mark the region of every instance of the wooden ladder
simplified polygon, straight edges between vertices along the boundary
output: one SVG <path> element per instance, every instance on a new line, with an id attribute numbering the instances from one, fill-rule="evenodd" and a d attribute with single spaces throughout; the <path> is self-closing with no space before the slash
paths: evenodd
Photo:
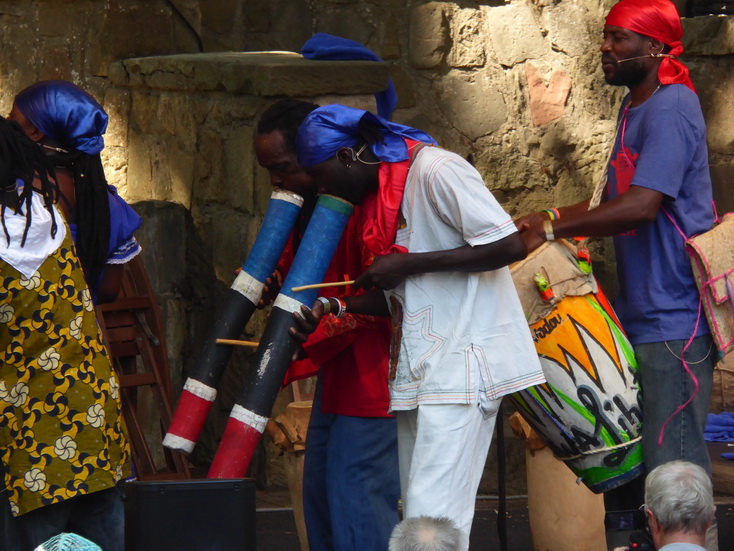
<path id="1" fill-rule="evenodd" d="M 139 254 L 125 265 L 122 288 L 118 297 L 114 302 L 97 306 L 98 321 L 120 383 L 123 415 L 128 430 L 135 476 L 141 480 L 190 479 L 191 475 L 186 458 L 179 452 L 162 447 L 162 440 L 172 420 L 172 394 L 166 345 L 158 308 L 142 259 Z"/>

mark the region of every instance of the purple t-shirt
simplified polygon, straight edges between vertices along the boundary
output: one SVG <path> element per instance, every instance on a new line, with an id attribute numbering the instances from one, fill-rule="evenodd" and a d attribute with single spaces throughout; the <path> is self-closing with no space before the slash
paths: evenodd
<path id="1" fill-rule="evenodd" d="M 656 190 L 664 194 L 663 205 L 687 237 L 709 230 L 713 223 L 712 194 L 706 142 L 706 128 L 697 95 L 683 85 L 674 84 L 662 87 L 642 105 L 626 109 L 629 99 L 625 99 L 620 116 L 620 127 L 609 168 L 608 197 L 613 198 L 629 189 L 630 185 Z M 615 309 L 632 343 L 637 344 L 690 338 L 695 331 L 697 336 L 709 333 L 705 316 L 701 315 L 695 330 L 699 309 L 699 295 L 692 273 L 683 238 L 661 208 L 655 222 L 614 237 L 620 291 L 615 302 Z"/>

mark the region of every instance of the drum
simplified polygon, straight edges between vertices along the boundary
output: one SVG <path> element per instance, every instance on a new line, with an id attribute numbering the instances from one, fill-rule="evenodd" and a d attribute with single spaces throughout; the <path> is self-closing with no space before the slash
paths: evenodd
<path id="1" fill-rule="evenodd" d="M 641 395 L 637 367 L 632 348 L 612 309 L 574 245 L 563 239 L 546 244 L 511 268 L 547 382 L 515 393 L 511 397 L 520 413 L 561 460 L 595 493 L 608 491 L 638 476 L 643 470 L 641 439 Z"/>

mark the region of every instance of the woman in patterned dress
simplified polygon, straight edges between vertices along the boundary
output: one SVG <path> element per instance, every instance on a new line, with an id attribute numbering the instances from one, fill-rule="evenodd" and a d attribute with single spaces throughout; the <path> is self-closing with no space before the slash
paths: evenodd
<path id="1" fill-rule="evenodd" d="M 76 532 L 91 540 L 107 551 L 123 551 L 123 509 L 116 485 L 128 472 L 129 452 L 121 413 L 119 386 L 101 338 L 88 288 L 68 228 L 54 204 L 58 194 L 53 171 L 39 148 L 24 135 L 16 123 L 0 118 L 0 359 L 0 530 L 0 548 L 4 551 L 29 551 L 60 532 Z"/>

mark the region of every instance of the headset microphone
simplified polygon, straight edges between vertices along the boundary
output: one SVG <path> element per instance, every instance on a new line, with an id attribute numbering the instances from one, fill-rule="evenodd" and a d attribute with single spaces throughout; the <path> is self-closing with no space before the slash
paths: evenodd
<path id="1" fill-rule="evenodd" d="M 618 64 L 633 60 L 648 58 L 663 58 L 661 57 L 676 58 L 672 55 L 668 54 L 657 53 L 659 54 L 648 54 L 648 55 L 632 57 L 624 59 L 618 60 L 615 62 Z"/>

